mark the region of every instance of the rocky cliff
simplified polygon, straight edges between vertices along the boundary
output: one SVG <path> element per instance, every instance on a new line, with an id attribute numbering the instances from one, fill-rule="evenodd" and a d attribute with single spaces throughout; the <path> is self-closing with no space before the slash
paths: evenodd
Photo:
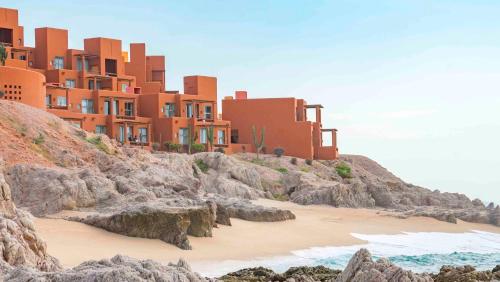
<path id="1" fill-rule="evenodd" d="M 0 279 L 2 278 L 2 274 L 16 266 L 29 266 L 44 271 L 60 270 L 60 265 L 56 259 L 47 254 L 45 244 L 37 235 L 34 229 L 30 214 L 21 210 L 17 209 L 12 200 L 10 187 L 6 182 L 3 174 L 4 166 L 4 161 L 0 158 L 0 259 Z"/>

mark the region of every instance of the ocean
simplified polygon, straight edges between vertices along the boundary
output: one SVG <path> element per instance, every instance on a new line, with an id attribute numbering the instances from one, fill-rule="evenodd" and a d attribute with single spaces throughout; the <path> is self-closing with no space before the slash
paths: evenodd
<path id="1" fill-rule="evenodd" d="M 366 248 L 371 252 L 374 258 L 385 257 L 395 264 L 415 272 L 438 272 L 442 265 L 472 265 L 480 270 L 491 269 L 500 263 L 500 234 L 478 231 L 472 231 L 465 233 L 419 232 L 406 232 L 395 235 L 372 235 L 351 233 L 351 235 L 368 242 L 361 245 L 326 247 L 317 247 L 301 250 L 292 251 L 290 255 L 277 257 L 259 258 L 244 261 L 236 260 L 230 260 L 213 263 L 205 263 L 193 266 L 194 270 L 207 277 L 217 277 L 243 268 L 261 266 L 269 268 L 277 272 L 283 272 L 294 266 L 309 266 L 322 265 L 336 269 L 344 269 L 352 255 L 361 248 Z"/>

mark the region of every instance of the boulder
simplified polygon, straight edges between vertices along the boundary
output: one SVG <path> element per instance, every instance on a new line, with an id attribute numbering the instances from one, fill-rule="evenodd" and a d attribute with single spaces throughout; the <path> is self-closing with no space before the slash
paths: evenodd
<path id="1" fill-rule="evenodd" d="M 354 282 L 377 281 L 389 281 L 400 282 L 407 281 L 430 282 L 434 280 L 428 274 L 414 274 L 413 272 L 405 270 L 392 264 L 386 259 L 379 259 L 378 261 L 374 262 L 368 250 L 364 249 L 359 249 L 350 260 L 346 267 L 336 279 L 337 282 Z"/>
<path id="2" fill-rule="evenodd" d="M 208 206 L 184 208 L 175 208 L 159 205 L 154 205 L 150 203 L 147 205 L 140 205 L 129 207 L 109 215 L 102 214 L 89 216 L 84 219 L 73 219 L 113 232 L 129 236 L 154 239 L 159 239 L 165 242 L 173 244 L 183 249 L 191 249 L 187 235 L 202 237 L 208 237 L 212 236 L 213 218 Z"/>
<path id="3" fill-rule="evenodd" d="M 222 206 L 225 210 L 229 217 L 243 219 L 243 220 L 263 222 L 270 222 L 283 221 L 288 220 L 295 219 L 295 215 L 289 210 L 284 210 L 272 207 L 266 207 L 253 204 L 252 202 L 239 199 L 225 199 L 221 198 L 217 200 L 218 206 Z"/>

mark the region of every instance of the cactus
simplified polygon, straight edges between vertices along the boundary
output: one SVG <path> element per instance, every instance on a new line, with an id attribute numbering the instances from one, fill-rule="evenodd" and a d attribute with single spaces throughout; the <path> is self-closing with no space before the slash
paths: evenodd
<path id="1" fill-rule="evenodd" d="M 207 140 L 209 144 L 209 151 L 212 151 L 214 139 L 214 128 L 211 124 L 207 129 Z"/>
<path id="2" fill-rule="evenodd" d="M 5 66 L 5 64 L 7 57 L 7 51 L 5 47 L 1 42 L 0 45 L 0 62 L 2 66 Z"/>
<path id="3" fill-rule="evenodd" d="M 198 139 L 198 135 L 193 128 L 193 127 L 190 123 L 188 126 L 188 154 L 191 154 L 192 150 L 193 144 L 195 144 L 196 140 Z"/>
<path id="4" fill-rule="evenodd" d="M 260 141 L 259 139 L 258 141 L 257 130 L 255 126 L 252 126 L 252 129 L 253 143 L 256 149 L 257 159 L 259 159 L 259 155 L 261 151 L 265 146 L 264 141 L 265 143 L 265 129 L 263 126 L 261 129 Z"/>

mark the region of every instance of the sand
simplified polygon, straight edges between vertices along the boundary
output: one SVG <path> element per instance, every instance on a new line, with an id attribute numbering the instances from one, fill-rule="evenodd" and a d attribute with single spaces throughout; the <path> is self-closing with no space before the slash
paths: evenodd
<path id="1" fill-rule="evenodd" d="M 175 262 L 181 257 L 186 259 L 193 265 L 202 265 L 213 261 L 254 259 L 285 255 L 289 255 L 290 251 L 323 246 L 342 246 L 366 243 L 351 236 L 350 233 L 373 234 L 397 234 L 403 232 L 464 232 L 475 230 L 500 233 L 500 228 L 489 225 L 460 222 L 456 224 L 447 223 L 424 217 L 413 217 L 406 219 L 397 218 L 376 210 L 362 209 L 336 208 L 325 206 L 303 206 L 291 203 L 266 200 L 258 200 L 259 204 L 289 209 L 297 216 L 296 220 L 273 223 L 261 223 L 232 219 L 233 227 L 223 226 L 214 229 L 212 238 L 203 238 L 189 237 L 194 250 L 183 250 L 158 240 L 128 237 L 112 233 L 80 223 L 72 222 L 61 219 L 39 218 L 35 220 L 36 230 L 47 243 L 49 253 L 58 258 L 65 267 L 71 267 L 91 259 L 109 258 L 117 254 L 122 254 L 141 259 L 153 259 L 164 263 Z"/>

